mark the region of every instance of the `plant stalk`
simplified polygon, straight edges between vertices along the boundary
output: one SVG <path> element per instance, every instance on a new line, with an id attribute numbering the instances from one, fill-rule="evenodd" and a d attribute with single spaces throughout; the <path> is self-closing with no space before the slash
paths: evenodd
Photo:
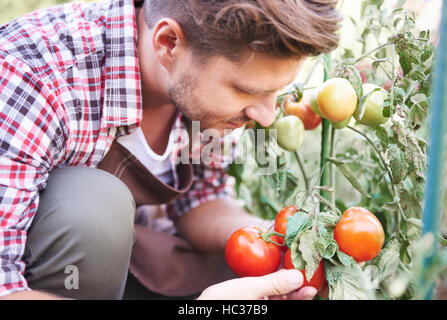
<path id="1" fill-rule="evenodd" d="M 322 125 L 321 142 L 320 165 L 322 172 L 320 183 L 320 186 L 331 186 L 330 175 L 330 171 L 328 168 L 324 168 L 326 158 L 329 156 L 330 148 L 330 131 L 331 125 L 329 120 L 323 118 Z M 328 53 L 324 57 L 325 64 L 324 73 L 324 81 L 328 80 L 331 67 L 331 57 Z M 324 190 L 320 190 L 320 194 L 323 199 L 329 200 L 330 196 L 328 192 Z M 325 205 L 323 202 L 320 202 L 320 211 L 324 211 Z"/>

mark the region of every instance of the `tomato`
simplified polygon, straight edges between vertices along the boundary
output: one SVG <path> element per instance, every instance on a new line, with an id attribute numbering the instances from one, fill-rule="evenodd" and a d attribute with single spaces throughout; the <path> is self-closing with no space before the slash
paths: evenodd
<path id="1" fill-rule="evenodd" d="M 260 235 L 259 231 L 260 231 L 259 227 L 253 226 L 249 226 L 240 229 L 234 232 L 227 241 L 225 249 L 225 259 L 230 269 L 239 277 L 254 276 L 262 276 L 276 271 L 280 265 L 281 261 L 281 250 L 277 245 L 264 241 Z"/>
<path id="2" fill-rule="evenodd" d="M 363 105 L 364 111 L 362 118 L 359 121 L 359 108 L 357 107 L 354 113 L 355 119 L 360 123 L 373 127 L 380 125 L 388 121 L 389 117 L 383 116 L 383 106 L 384 102 L 388 95 L 386 91 L 382 88 L 376 85 L 369 83 L 363 84 L 363 92 L 364 96 L 371 94 L 366 97 Z M 372 93 L 371 92 L 376 89 L 381 89 Z"/>
<path id="3" fill-rule="evenodd" d="M 309 92 L 309 103 L 310 107 L 314 113 L 315 113 L 321 117 L 324 117 L 319 109 L 317 99 L 317 90 L 311 90 L 313 91 Z"/>
<path id="4" fill-rule="evenodd" d="M 383 86 L 383 88 L 387 91 L 389 91 L 390 87 L 391 89 L 392 84 L 391 80 L 390 80 L 387 78 Z"/>
<path id="5" fill-rule="evenodd" d="M 326 81 L 319 87 L 317 95 L 317 101 L 319 109 L 323 116 L 325 118 L 332 122 L 339 122 L 348 119 L 354 112 L 357 106 L 357 96 L 355 91 L 351 84 L 347 79 L 341 78 L 333 78 Z"/>
<path id="6" fill-rule="evenodd" d="M 275 218 L 274 229 L 277 232 L 285 235 L 286 234 L 288 218 L 298 212 L 296 206 L 291 206 L 283 208 L 279 211 Z M 275 238 L 275 241 L 281 244 L 285 243 L 284 242 L 284 238 L 277 236 L 277 238 Z M 286 249 L 288 247 L 284 246 L 280 248 L 282 248 Z"/>
<path id="7" fill-rule="evenodd" d="M 342 129 L 346 127 L 350 122 L 352 118 L 352 116 L 347 119 L 343 121 L 337 122 L 331 122 L 331 124 L 334 128 L 338 129 Z"/>
<path id="8" fill-rule="evenodd" d="M 277 130 L 277 141 L 279 146 L 284 149 L 288 151 L 296 151 L 302 144 L 304 140 L 304 125 L 302 121 L 296 116 L 292 115 L 288 115 L 277 120 L 272 126 L 272 128 Z"/>
<path id="9" fill-rule="evenodd" d="M 356 67 L 356 68 L 359 72 L 362 82 L 362 84 L 367 82 L 367 78 L 366 74 L 368 74 L 372 72 L 372 65 L 369 63 L 360 63 L 354 66 Z"/>
<path id="10" fill-rule="evenodd" d="M 384 230 L 379 220 L 371 212 L 364 208 L 360 207 L 351 207 L 346 210 L 334 229 L 334 237 L 341 251 L 352 257 L 358 262 L 368 261 L 374 258 L 379 254 L 384 242 Z"/>
<path id="11" fill-rule="evenodd" d="M 327 286 L 327 281 L 325 277 L 323 259 L 322 259 L 319 264 L 314 274 L 310 280 L 310 281 L 307 280 L 305 274 L 305 270 L 300 270 L 303 275 L 304 281 L 302 287 L 310 286 L 316 288 L 317 292 L 321 291 L 321 290 Z M 285 269 L 293 269 L 295 268 L 292 262 L 290 249 L 287 249 L 287 250 L 284 255 L 284 262 L 283 264 Z"/>
<path id="12" fill-rule="evenodd" d="M 319 126 L 322 121 L 322 117 L 315 113 L 310 106 L 309 99 L 305 92 L 302 99 L 298 102 L 294 101 L 293 95 L 287 95 L 285 104 L 284 108 L 287 114 L 294 115 L 300 118 L 304 125 L 305 130 L 312 130 Z"/>

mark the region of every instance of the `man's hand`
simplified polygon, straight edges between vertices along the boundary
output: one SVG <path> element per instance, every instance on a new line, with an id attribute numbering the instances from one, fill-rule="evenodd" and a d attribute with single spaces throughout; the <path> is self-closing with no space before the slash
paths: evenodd
<path id="1" fill-rule="evenodd" d="M 300 271 L 296 270 L 290 270 L 282 269 L 274 273 L 259 277 L 248 277 L 229 280 L 212 286 L 204 290 L 198 299 L 205 300 L 252 300 L 275 299 L 306 300 L 312 300 L 317 292 L 315 288 L 311 287 L 307 287 L 301 288 L 303 281 L 303 277 Z"/>

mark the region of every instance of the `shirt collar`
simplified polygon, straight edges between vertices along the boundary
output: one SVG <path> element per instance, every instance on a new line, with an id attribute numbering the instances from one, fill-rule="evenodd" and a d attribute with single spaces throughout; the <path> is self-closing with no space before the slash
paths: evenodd
<path id="1" fill-rule="evenodd" d="M 135 6 L 133 0 L 111 0 L 104 3 L 108 8 L 105 23 L 106 30 L 105 35 L 105 49 L 106 54 L 105 63 L 104 96 L 104 101 L 103 120 L 106 127 L 130 126 L 128 127 L 139 126 L 142 119 L 142 105 L 141 82 L 137 48 L 137 32 Z"/>

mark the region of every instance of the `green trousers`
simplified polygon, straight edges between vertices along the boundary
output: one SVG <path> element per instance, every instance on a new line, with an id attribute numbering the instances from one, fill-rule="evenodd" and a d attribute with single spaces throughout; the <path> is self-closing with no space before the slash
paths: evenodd
<path id="1" fill-rule="evenodd" d="M 46 189 L 40 193 L 39 207 L 28 233 L 24 259 L 26 265 L 25 276 L 31 289 L 39 290 L 67 298 L 84 299 L 121 299 L 124 293 L 128 272 L 131 250 L 135 240 L 134 222 L 135 212 L 135 205 L 131 192 L 124 183 L 114 176 L 102 170 L 82 167 L 67 167 L 54 170 L 49 177 Z"/>

